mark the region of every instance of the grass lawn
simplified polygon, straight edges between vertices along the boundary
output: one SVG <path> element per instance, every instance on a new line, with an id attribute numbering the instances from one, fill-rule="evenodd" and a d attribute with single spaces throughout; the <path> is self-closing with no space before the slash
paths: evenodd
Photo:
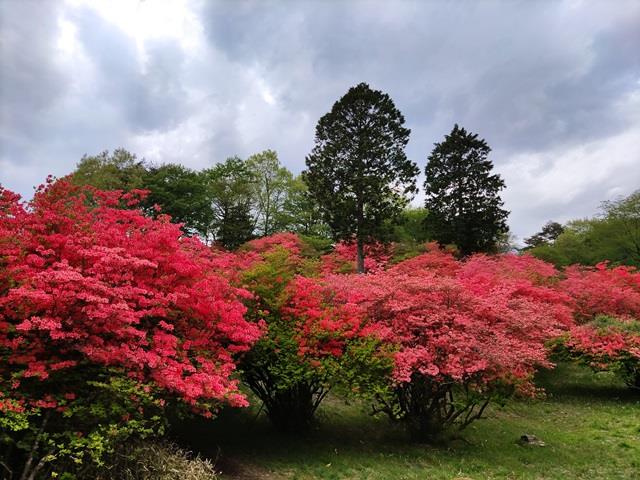
<path id="1" fill-rule="evenodd" d="M 487 418 L 472 424 L 463 434 L 466 441 L 455 441 L 444 448 L 409 443 L 402 430 L 385 419 L 370 417 L 362 405 L 346 405 L 338 399 L 329 399 L 320 412 L 317 428 L 305 437 L 294 438 L 281 436 L 272 431 L 263 415 L 256 416 L 257 410 L 227 412 L 213 422 L 201 422 L 186 426 L 179 436 L 189 439 L 192 449 L 216 460 L 223 479 L 300 479 L 459 479 L 640 479 L 640 395 L 629 391 L 610 374 L 593 374 L 590 370 L 572 365 L 560 365 L 557 369 L 539 374 L 539 385 L 546 387 L 547 396 L 545 400 L 511 402 L 504 408 L 496 407 L 488 411 Z M 546 443 L 545 447 L 519 445 L 516 440 L 524 433 L 534 434 Z"/>

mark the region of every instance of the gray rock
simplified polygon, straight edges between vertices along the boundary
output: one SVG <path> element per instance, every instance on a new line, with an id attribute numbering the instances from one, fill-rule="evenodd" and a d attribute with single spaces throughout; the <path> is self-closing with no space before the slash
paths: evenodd
<path id="1" fill-rule="evenodd" d="M 519 444 L 526 446 L 538 446 L 542 447 L 545 446 L 545 442 L 540 439 L 534 435 L 530 434 L 523 434 L 518 441 Z"/>

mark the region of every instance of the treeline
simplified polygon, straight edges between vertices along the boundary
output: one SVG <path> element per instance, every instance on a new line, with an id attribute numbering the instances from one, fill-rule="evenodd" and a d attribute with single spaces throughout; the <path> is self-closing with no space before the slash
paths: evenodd
<path id="1" fill-rule="evenodd" d="M 149 194 L 144 203 L 145 212 L 154 215 L 169 214 L 174 222 L 183 224 L 186 232 L 199 235 L 208 243 L 218 243 L 231 251 L 249 240 L 280 232 L 294 232 L 325 246 L 331 241 L 332 232 L 323 219 L 318 205 L 309 194 L 307 185 L 301 175 L 296 176 L 280 163 L 276 152 L 269 150 L 253 155 L 245 160 L 235 156 L 208 168 L 197 171 L 178 164 L 154 165 L 123 149 L 117 149 L 112 152 L 105 151 L 97 155 L 82 157 L 71 177 L 72 181 L 79 185 L 90 185 L 103 190 L 117 190 L 130 191 L 136 189 L 148 190 Z M 425 228 L 426 208 L 407 206 L 388 228 L 387 240 L 412 246 L 423 243 L 431 238 Z"/>
<path id="2" fill-rule="evenodd" d="M 420 168 L 404 154 L 410 134 L 402 114 L 388 95 L 362 83 L 348 90 L 317 123 L 314 147 L 306 159 L 306 170 L 297 177 L 279 162 L 276 152 L 267 150 L 244 159 L 233 157 L 198 172 L 178 164 L 153 165 L 122 149 L 83 157 L 71 177 L 76 184 L 91 185 L 104 190 L 149 189 L 149 195 L 142 206 L 148 213 L 156 216 L 165 213 L 184 226 L 185 232 L 199 236 L 208 243 L 217 243 L 231 250 L 251 239 L 284 231 L 293 232 L 315 239 L 353 242 L 356 246 L 358 271 L 364 271 L 365 246 L 372 243 L 393 241 L 411 246 L 423 244 L 427 240 L 435 240 L 444 245 L 455 245 L 462 255 L 498 250 L 508 234 L 507 217 L 499 192 L 506 186 L 499 175 L 492 173 L 493 165 L 488 158 L 491 149 L 484 140 L 456 125 L 441 143 L 436 143 L 426 162 L 425 201 L 424 208 L 410 208 L 410 202 L 418 191 L 416 181 Z"/>
<path id="3" fill-rule="evenodd" d="M 573 220 L 564 225 L 550 220 L 539 232 L 525 240 L 525 250 L 537 257 L 561 267 L 575 264 L 592 265 L 605 261 L 620 265 L 640 266 L 640 189 L 628 196 L 614 201 L 603 201 L 599 214 L 591 218 Z"/>
<path id="4" fill-rule="evenodd" d="M 106 151 L 96 156 L 86 156 L 82 158 L 72 176 L 74 183 L 81 185 L 91 185 L 104 190 L 119 190 L 128 191 L 136 189 L 148 190 L 149 194 L 142 207 L 152 215 L 169 214 L 174 222 L 182 223 L 186 232 L 199 235 L 209 243 L 217 242 L 230 250 L 253 238 L 268 235 L 281 231 L 290 231 L 310 236 L 325 237 L 329 234 L 317 208 L 306 194 L 307 188 L 300 176 L 295 176 L 279 162 L 276 152 L 269 150 L 253 155 L 247 159 L 232 157 L 209 168 L 196 171 L 179 164 L 154 165 L 140 159 L 122 148 L 110 153 Z"/>
<path id="5" fill-rule="evenodd" d="M 182 223 L 186 233 L 199 236 L 208 244 L 218 244 L 231 251 L 249 240 L 283 232 L 297 233 L 326 251 L 332 242 L 344 241 L 356 244 L 358 271 L 364 271 L 366 245 L 382 242 L 396 242 L 398 257 L 416 254 L 427 241 L 435 240 L 442 245 L 452 246 L 462 257 L 478 252 L 512 251 L 515 247 L 506 222 L 508 214 L 499 193 L 506 187 L 503 179 L 493 172 L 489 146 L 485 140 L 457 125 L 441 142 L 435 144 L 425 162 L 424 205 L 418 208 L 409 205 L 418 190 L 416 178 L 421 169 L 404 154 L 410 135 L 402 114 L 388 95 L 362 83 L 348 90 L 317 123 L 314 147 L 306 159 L 306 170 L 297 176 L 281 164 L 275 151 L 266 150 L 244 159 L 234 156 L 197 172 L 179 164 L 153 165 L 122 149 L 83 157 L 72 175 L 74 183 L 109 190 L 145 189 L 150 192 L 142 206 L 149 215 L 169 214 L 174 222 Z M 604 202 L 600 213 L 593 218 L 570 221 L 565 225 L 550 221 L 536 234 L 524 240 L 526 251 L 559 267 L 575 264 L 592 265 L 607 259 L 613 263 L 640 266 L 640 190 L 623 200 Z"/>

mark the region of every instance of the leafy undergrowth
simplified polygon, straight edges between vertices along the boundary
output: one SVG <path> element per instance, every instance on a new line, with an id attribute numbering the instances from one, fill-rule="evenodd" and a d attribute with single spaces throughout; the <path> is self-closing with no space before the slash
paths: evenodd
<path id="1" fill-rule="evenodd" d="M 547 399 L 534 401 L 516 401 L 503 408 L 495 407 L 488 412 L 488 418 L 475 423 L 464 432 L 464 438 L 443 447 L 410 444 L 401 428 L 392 425 L 384 418 L 371 418 L 361 406 L 347 405 L 333 398 L 324 405 L 317 428 L 305 437 L 293 438 L 276 434 L 257 410 L 241 412 L 229 411 L 215 421 L 184 426 L 180 436 L 189 440 L 191 447 L 208 457 L 219 459 L 215 469 L 223 471 L 221 479 L 372 479 L 592 479 L 597 478 L 616 479 L 637 478 L 640 471 L 640 395 L 628 390 L 610 374 L 594 374 L 590 370 L 572 365 L 560 365 L 556 370 L 540 373 L 538 382 L 547 389 Z M 534 434 L 547 444 L 543 447 L 518 445 L 517 440 L 524 433 Z"/>

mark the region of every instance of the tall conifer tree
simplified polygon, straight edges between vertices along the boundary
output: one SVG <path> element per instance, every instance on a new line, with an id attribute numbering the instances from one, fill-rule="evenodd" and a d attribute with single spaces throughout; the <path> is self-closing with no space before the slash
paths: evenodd
<path id="1" fill-rule="evenodd" d="M 357 270 L 364 273 L 364 243 L 380 238 L 385 228 L 398 216 L 413 194 L 417 191 L 415 178 L 419 170 L 415 163 L 407 159 L 404 149 L 409 139 L 410 130 L 404 127 L 404 117 L 387 94 L 370 88 L 366 83 L 361 83 L 348 91 L 317 124 L 314 148 L 306 160 L 307 170 L 304 175 L 310 194 L 317 202 L 336 239 L 354 239 L 357 243 Z"/>
<path id="2" fill-rule="evenodd" d="M 436 144 L 428 159 L 425 174 L 426 206 L 428 213 L 426 220 L 427 229 L 436 240 L 443 244 L 455 244 L 464 256 L 476 252 L 489 252 L 494 250 L 501 235 L 508 231 L 506 220 L 509 212 L 504 209 L 499 193 L 506 185 L 499 174 L 492 174 L 493 165 L 488 156 L 491 150 L 486 141 L 460 127 L 456 124 L 450 134 L 445 136 L 445 141 Z"/>

